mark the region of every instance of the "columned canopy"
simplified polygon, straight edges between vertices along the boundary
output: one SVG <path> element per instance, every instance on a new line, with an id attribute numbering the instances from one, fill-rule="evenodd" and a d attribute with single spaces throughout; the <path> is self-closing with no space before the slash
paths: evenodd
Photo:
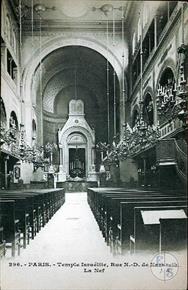
<path id="1" fill-rule="evenodd" d="M 96 181 L 95 162 L 95 131 L 91 129 L 87 122 L 85 118 L 84 111 L 84 104 L 82 100 L 72 99 L 69 104 L 69 117 L 64 127 L 58 130 L 58 137 L 60 153 L 59 179 L 59 180 L 64 181 L 71 178 L 77 180 L 84 178 L 89 181 Z"/>

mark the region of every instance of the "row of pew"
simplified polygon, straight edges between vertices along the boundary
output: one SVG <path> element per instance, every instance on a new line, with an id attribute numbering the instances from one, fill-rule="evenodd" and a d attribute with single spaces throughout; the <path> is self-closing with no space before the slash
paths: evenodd
<path id="1" fill-rule="evenodd" d="M 0 257 L 5 256 L 9 247 L 11 250 L 11 256 L 20 255 L 21 248 L 25 248 L 41 229 L 52 217 L 59 208 L 64 204 L 65 200 L 65 192 L 63 188 L 57 188 L 59 189 L 19 190 L 0 190 Z"/>
<path id="2" fill-rule="evenodd" d="M 144 251 L 160 251 L 185 248 L 187 239 L 186 233 L 187 213 L 187 199 L 186 194 L 169 191 L 164 191 L 137 189 L 113 188 L 88 188 L 88 202 L 106 242 L 110 247 L 112 252 L 115 254 L 123 254 L 129 252 L 134 253 Z"/>

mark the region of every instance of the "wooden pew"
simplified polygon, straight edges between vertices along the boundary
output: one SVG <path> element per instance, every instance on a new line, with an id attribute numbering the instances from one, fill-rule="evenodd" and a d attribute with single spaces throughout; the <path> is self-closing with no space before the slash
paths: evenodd
<path id="1" fill-rule="evenodd" d="M 19 191 L 4 191 L 4 190 L 0 192 L 0 197 L 5 198 L 10 198 L 17 201 L 16 206 L 17 204 L 17 212 L 22 211 L 22 209 L 25 209 L 26 213 L 27 215 L 28 213 L 27 219 L 29 219 L 29 234 L 27 238 L 29 241 L 29 235 L 33 239 L 37 232 L 39 227 L 38 225 L 40 217 L 40 203 L 39 205 L 36 199 L 36 195 L 34 194 L 30 194 Z M 19 199 L 21 202 L 21 199 L 25 199 L 24 207 L 23 205 L 19 205 Z M 24 223 L 24 219 L 22 219 L 22 223 Z"/>
<path id="2" fill-rule="evenodd" d="M 89 204 L 91 208 L 96 219 L 98 219 L 98 217 L 100 214 L 101 199 L 105 194 L 112 195 L 123 195 L 121 196 L 128 194 L 145 194 L 143 193 L 150 194 L 159 194 L 152 191 L 139 190 L 131 189 L 130 190 L 126 189 L 111 189 L 113 188 L 106 190 L 105 188 L 105 190 L 100 188 L 98 189 L 94 189 L 92 188 L 88 190 L 88 196 Z"/>
<path id="3" fill-rule="evenodd" d="M 21 225 L 21 229 L 23 233 L 23 244 L 25 248 L 28 243 L 31 236 L 32 240 L 36 234 L 48 221 L 64 202 L 65 200 L 65 196 L 64 189 L 59 189 L 29 190 L 12 190 L 14 191 L 4 190 L 0 191 L 0 198 L 6 199 L 10 199 L 15 200 L 16 208 L 16 216 L 20 221 Z M 29 224 L 29 230 L 27 229 Z"/>
<path id="4" fill-rule="evenodd" d="M 109 214 L 107 210 L 106 220 L 106 224 L 105 222 L 106 229 L 105 231 L 107 240 L 111 246 L 111 248 L 116 247 L 117 249 L 117 244 L 119 243 L 121 244 L 122 242 L 120 238 L 121 228 L 121 221 L 122 217 L 120 207 L 121 207 L 121 203 L 126 202 L 135 202 L 133 201 L 142 202 L 154 201 L 158 202 L 167 201 L 169 200 L 170 203 L 171 199 L 168 197 L 163 197 L 157 196 L 159 197 L 154 196 L 149 198 L 147 196 L 143 196 L 141 197 L 137 196 L 137 197 L 114 199 L 112 199 L 112 203 L 115 205 L 111 208 L 109 207 L 110 209 Z M 122 231 L 122 235 L 124 234 L 125 228 Z M 131 222 L 129 220 L 129 228 L 130 226 Z M 128 224 L 128 221 L 123 222 Z M 176 201 L 176 200 L 177 199 L 173 200 Z"/>
<path id="5" fill-rule="evenodd" d="M 101 193 L 99 198 L 98 199 L 98 206 L 96 212 L 97 213 L 96 218 L 99 224 L 99 226 L 107 240 L 108 241 L 107 235 L 108 233 L 108 227 L 110 220 L 110 212 L 113 211 L 114 208 L 116 212 L 116 206 L 115 201 L 119 201 L 123 200 L 127 198 L 131 198 L 134 196 L 138 196 L 138 199 L 142 194 L 142 197 L 146 197 L 148 196 L 144 193 L 140 194 L 136 193 L 125 192 L 123 193 Z"/>
<path id="6" fill-rule="evenodd" d="M 171 200 L 173 202 L 185 200 L 185 194 L 181 192 L 177 194 L 173 191 L 169 191 L 159 192 L 151 190 L 130 189 L 118 188 L 88 188 L 88 202 L 99 225 L 99 227 L 102 231 L 104 236 L 109 244 L 115 245 L 119 244 L 121 248 L 122 242 L 126 244 L 126 238 L 125 241 L 119 237 L 124 235 L 122 229 L 120 220 L 121 215 L 120 206 L 123 201 L 125 202 L 127 201 L 131 202 L 131 198 L 133 199 L 132 202 L 141 200 L 146 201 L 154 201 L 155 198 L 158 203 L 165 201 L 171 204 Z"/>
<path id="7" fill-rule="evenodd" d="M 186 205 L 186 201 L 185 199 L 179 200 L 172 200 L 168 199 L 170 200 L 157 200 L 159 201 L 153 200 L 143 200 L 127 202 L 121 202 L 120 205 L 120 224 L 116 225 L 117 233 L 116 239 L 117 239 L 122 250 L 122 252 L 127 251 L 129 248 L 129 244 L 130 236 L 132 233 L 134 229 L 134 209 L 135 207 L 144 206 L 148 207 L 153 206 L 184 206 Z"/>
<path id="8" fill-rule="evenodd" d="M 120 206 L 119 205 L 115 205 L 115 201 L 121 201 L 121 200 L 133 198 L 138 197 L 138 199 L 141 198 L 149 198 L 153 197 L 160 198 L 160 197 L 164 198 L 168 198 L 169 196 L 162 195 L 159 193 L 151 192 L 150 191 L 149 196 L 147 192 L 132 192 L 126 191 L 128 192 L 120 193 L 119 192 L 113 193 L 101 193 L 98 199 L 97 212 L 97 217 L 95 218 L 99 217 L 99 222 L 101 219 L 108 218 L 107 216 L 111 210 L 115 209 L 116 212 L 116 206 Z M 172 199 L 175 198 L 177 197 L 172 197 Z"/>
<path id="9" fill-rule="evenodd" d="M 0 226 L 0 257 L 1 259 L 4 255 L 5 257 L 6 249 L 6 241 L 4 240 L 3 231 L 3 226 Z"/>
<path id="10" fill-rule="evenodd" d="M 153 247 L 154 249 L 155 247 L 157 252 L 160 248 L 159 244 L 161 239 L 160 236 L 161 236 L 160 231 L 160 222 L 155 213 L 157 211 L 161 212 L 162 211 L 166 210 L 171 211 L 173 215 L 174 214 L 173 210 L 182 210 L 186 212 L 187 210 L 187 206 L 182 205 L 178 205 L 174 206 L 159 206 L 139 207 L 135 207 L 134 210 L 134 230 L 132 235 L 130 235 L 130 252 L 136 253 L 136 250 L 142 251 L 140 250 L 144 249 L 145 251 L 146 245 L 148 249 Z M 152 221 L 148 221 L 144 225 L 144 221 L 142 215 L 143 211 L 147 211 L 152 213 L 153 210 L 154 214 L 154 220 Z M 184 228 L 184 233 L 185 231 L 185 226 Z M 173 220 L 172 218 L 171 221 Z"/>
<path id="11" fill-rule="evenodd" d="M 179 249 L 188 247 L 187 246 L 187 217 L 182 217 L 184 218 L 161 218 L 160 221 L 160 228 L 159 251 L 179 250 Z"/>
<path id="12" fill-rule="evenodd" d="M 101 195 L 104 194 L 123 194 L 128 192 L 134 194 L 148 194 L 148 196 L 152 194 L 153 195 L 158 194 L 168 196 L 185 196 L 181 192 L 176 195 L 174 194 L 172 195 L 171 191 L 157 192 L 157 191 L 141 189 L 134 189 L 116 188 L 88 188 L 88 202 L 93 213 L 96 219 L 98 219 L 99 211 L 100 211 L 99 204 L 99 200 Z"/>
<path id="13" fill-rule="evenodd" d="M 17 248 L 18 254 L 19 256 L 20 254 L 20 237 L 19 220 L 15 218 L 15 201 L 13 200 L 0 200 L 0 206 L 1 210 L 0 215 L 0 223 L 2 224 L 3 228 L 3 234 L 4 238 L 6 241 L 6 248 L 11 248 L 11 253 L 14 258 L 16 251 Z"/>
<path id="14" fill-rule="evenodd" d="M 162 198 L 163 199 L 181 199 L 181 197 L 171 197 L 162 195 L 158 193 L 153 192 L 155 193 L 150 192 L 150 194 L 148 197 L 148 192 L 143 191 L 143 192 L 139 191 L 141 192 L 125 192 L 121 194 L 117 192 L 116 194 L 112 193 L 105 193 L 101 192 L 98 201 L 98 210 L 96 210 L 97 214 L 95 216 L 99 224 L 99 226 L 107 242 L 107 244 L 109 239 L 108 234 L 110 230 L 110 233 L 115 232 L 115 228 L 118 223 L 119 223 L 120 215 L 120 203 L 123 201 L 127 201 L 127 200 L 131 201 L 131 199 L 135 200 L 135 198 L 139 200 L 139 199 L 143 199 L 147 200 L 155 198 L 158 200 Z M 102 202 L 100 201 L 99 201 L 101 198 Z"/>
<path id="15" fill-rule="evenodd" d="M 22 241 L 22 245 L 25 249 L 26 247 L 26 245 L 29 241 L 29 230 L 30 224 L 28 206 L 28 201 L 24 197 L 8 195 L 4 194 L 2 195 L 0 195 L 0 200 L 9 200 L 10 198 L 15 201 L 15 218 L 19 220 L 20 223 L 19 228 L 21 232 L 20 235 L 20 240 Z"/>
<path id="16" fill-rule="evenodd" d="M 65 198 L 64 189 L 45 189 L 43 190 L 24 190 L 8 191 L 4 191 L 0 192 L 0 195 L 5 193 L 9 195 L 10 197 L 10 194 L 23 196 L 27 198 L 29 197 L 33 197 L 33 202 L 35 210 L 36 210 L 37 228 L 36 232 L 39 232 L 42 226 L 44 226 L 49 220 L 60 206 L 64 203 Z M 37 234 L 33 231 L 32 236 L 32 238 Z"/>
<path id="17" fill-rule="evenodd" d="M 42 222 L 43 226 L 45 225 L 60 207 L 64 204 L 65 200 L 65 191 L 63 188 L 60 188 L 56 189 L 43 189 L 32 191 L 34 190 L 28 190 L 25 192 L 30 193 L 38 194 L 39 195 L 41 199 L 42 213 Z"/>

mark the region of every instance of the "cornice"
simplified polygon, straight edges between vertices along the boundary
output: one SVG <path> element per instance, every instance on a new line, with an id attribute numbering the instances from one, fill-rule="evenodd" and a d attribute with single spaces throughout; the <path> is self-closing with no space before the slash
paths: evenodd
<path id="1" fill-rule="evenodd" d="M 41 24 L 41 27 L 42 31 L 52 31 L 56 30 L 57 31 L 61 31 L 62 29 L 65 31 L 93 31 L 101 31 L 106 32 L 107 23 L 108 22 L 103 20 L 97 21 L 83 21 L 79 22 L 73 21 L 50 20 L 43 20 Z M 23 31 L 31 31 L 31 22 L 29 21 L 24 21 L 23 26 Z M 115 22 L 116 32 L 121 32 L 122 28 L 122 23 L 121 21 L 117 21 Z M 40 22 L 35 20 L 33 26 L 34 32 L 40 30 Z M 113 30 L 113 22 L 111 21 L 110 20 L 108 24 L 109 28 L 109 32 Z M 125 24 L 125 30 L 127 29 L 126 25 L 126 21 Z"/>

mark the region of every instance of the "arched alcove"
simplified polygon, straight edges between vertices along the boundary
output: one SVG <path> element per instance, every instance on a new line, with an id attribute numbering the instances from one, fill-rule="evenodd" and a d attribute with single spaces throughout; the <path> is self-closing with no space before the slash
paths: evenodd
<path id="1" fill-rule="evenodd" d="M 7 116 L 5 106 L 2 98 L 0 96 L 0 125 L 1 129 L 6 129 L 7 125 Z"/>
<path id="2" fill-rule="evenodd" d="M 169 66 L 166 67 L 165 66 L 160 75 L 160 76 L 158 84 L 158 88 L 159 88 L 162 90 L 163 94 L 163 98 L 159 100 L 158 111 L 158 115 L 159 123 L 162 124 L 166 122 L 171 119 L 171 111 L 174 105 L 175 99 L 176 99 L 175 84 L 175 75 L 171 67 Z M 172 95 L 173 99 L 173 102 L 169 102 L 168 100 L 170 100 Z"/>
<path id="3" fill-rule="evenodd" d="M 133 110 L 132 117 L 132 126 L 133 128 L 136 124 L 139 118 L 139 113 L 137 105 Z"/>
<path id="4" fill-rule="evenodd" d="M 171 68 L 170 67 L 166 67 L 163 71 L 160 78 L 159 83 L 162 86 L 172 86 L 174 82 L 174 74 Z"/>
<path id="5" fill-rule="evenodd" d="M 37 129 L 36 122 L 33 118 L 32 123 L 32 144 L 33 146 L 36 142 L 36 133 Z"/>
<path id="6" fill-rule="evenodd" d="M 10 115 L 9 122 L 9 127 L 17 130 L 19 129 L 17 116 L 15 112 L 13 110 Z"/>
<path id="7" fill-rule="evenodd" d="M 89 181 L 96 181 L 95 162 L 95 133 L 90 127 L 85 118 L 84 113 L 84 104 L 82 100 L 73 99 L 69 103 L 69 117 L 66 123 L 62 128 L 58 130 L 58 138 L 60 153 L 60 160 L 59 173 L 61 181 L 67 180 L 71 178 L 84 178 Z"/>
<path id="8" fill-rule="evenodd" d="M 143 109 L 143 116 L 145 121 L 148 125 L 152 126 L 154 122 L 154 113 L 152 97 L 150 93 L 147 93 L 144 98 Z"/>

